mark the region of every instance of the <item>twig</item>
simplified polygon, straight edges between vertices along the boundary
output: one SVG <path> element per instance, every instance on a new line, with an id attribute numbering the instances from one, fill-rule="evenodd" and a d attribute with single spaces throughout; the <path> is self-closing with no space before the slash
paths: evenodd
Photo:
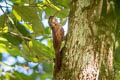
<path id="1" fill-rule="evenodd" d="M 20 37 L 18 36 L 20 35 L 14 32 L 7 32 L 12 35 Z M 22 36 L 23 39 L 26 40 L 30 40 L 30 38 Z"/>
<path id="2" fill-rule="evenodd" d="M 18 31 L 13 20 L 6 14 L 2 8 L 3 7 L 0 7 L 3 13 L 7 16 L 9 20 L 12 24 L 16 31 L 19 35 L 19 38 L 20 36 L 23 41 L 24 41 L 22 34 Z"/>
<path id="3" fill-rule="evenodd" d="M 10 8 L 12 7 L 5 6 L 1 6 L 0 4 L 0 7 L 6 8 Z"/>
<path id="4" fill-rule="evenodd" d="M 7 3 L 7 1 L 5 0 L 5 3 L 8 5 L 13 6 L 11 4 Z M 3 1 L 4 0 L 2 0 L 2 1 Z"/>

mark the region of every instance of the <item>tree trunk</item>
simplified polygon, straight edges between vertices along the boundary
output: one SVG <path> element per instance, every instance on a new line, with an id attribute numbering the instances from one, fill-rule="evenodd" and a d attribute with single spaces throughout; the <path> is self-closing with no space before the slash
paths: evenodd
<path id="1" fill-rule="evenodd" d="M 54 77 L 55 80 L 114 80 L 113 61 L 113 53 L 115 41 L 115 27 L 116 21 L 113 16 L 112 18 L 110 15 L 112 14 L 112 10 L 110 4 L 111 3 L 107 0 L 72 0 L 71 4 L 71 8 L 69 18 L 69 25 L 67 37 L 64 49 L 63 48 L 62 57 L 61 68 L 56 74 Z"/>

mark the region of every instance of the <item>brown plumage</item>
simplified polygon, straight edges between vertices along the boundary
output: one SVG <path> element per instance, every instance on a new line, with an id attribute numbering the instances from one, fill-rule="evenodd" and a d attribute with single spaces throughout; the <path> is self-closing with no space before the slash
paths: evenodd
<path id="1" fill-rule="evenodd" d="M 48 22 L 52 30 L 53 41 L 53 45 L 55 52 L 56 56 L 55 63 L 55 71 L 58 71 L 60 69 L 61 63 L 61 58 L 60 60 L 61 56 L 60 58 L 61 54 L 60 56 L 60 50 L 61 44 L 63 40 L 64 36 L 64 31 L 61 24 L 59 24 L 56 20 L 56 16 L 50 16 Z"/>

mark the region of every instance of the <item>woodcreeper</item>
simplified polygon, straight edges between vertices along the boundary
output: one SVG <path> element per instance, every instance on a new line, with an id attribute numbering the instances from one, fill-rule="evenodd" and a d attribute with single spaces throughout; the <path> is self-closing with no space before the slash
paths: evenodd
<path id="1" fill-rule="evenodd" d="M 56 57 L 55 62 L 55 72 L 56 72 L 60 69 L 61 65 L 61 57 L 60 50 L 62 42 L 64 38 L 64 31 L 61 24 L 57 22 L 56 17 L 57 16 L 50 16 L 48 22 L 52 30 L 53 41 L 53 45 L 55 52 Z"/>

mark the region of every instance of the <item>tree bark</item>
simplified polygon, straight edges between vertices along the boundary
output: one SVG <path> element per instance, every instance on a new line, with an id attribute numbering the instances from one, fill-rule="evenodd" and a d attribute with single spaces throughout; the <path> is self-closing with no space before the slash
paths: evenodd
<path id="1" fill-rule="evenodd" d="M 113 61 L 113 55 L 115 40 L 115 32 L 116 19 L 115 21 L 114 17 L 110 17 L 110 15 L 112 12 L 111 6 L 108 4 L 111 3 L 107 0 L 72 0 L 71 5 L 69 19 L 69 24 L 67 37 L 66 41 L 65 46 L 63 49 L 62 55 L 61 59 L 62 59 L 61 65 L 61 69 L 58 71 L 54 77 L 55 80 L 114 80 Z M 108 7 L 109 5 L 110 9 Z"/>

